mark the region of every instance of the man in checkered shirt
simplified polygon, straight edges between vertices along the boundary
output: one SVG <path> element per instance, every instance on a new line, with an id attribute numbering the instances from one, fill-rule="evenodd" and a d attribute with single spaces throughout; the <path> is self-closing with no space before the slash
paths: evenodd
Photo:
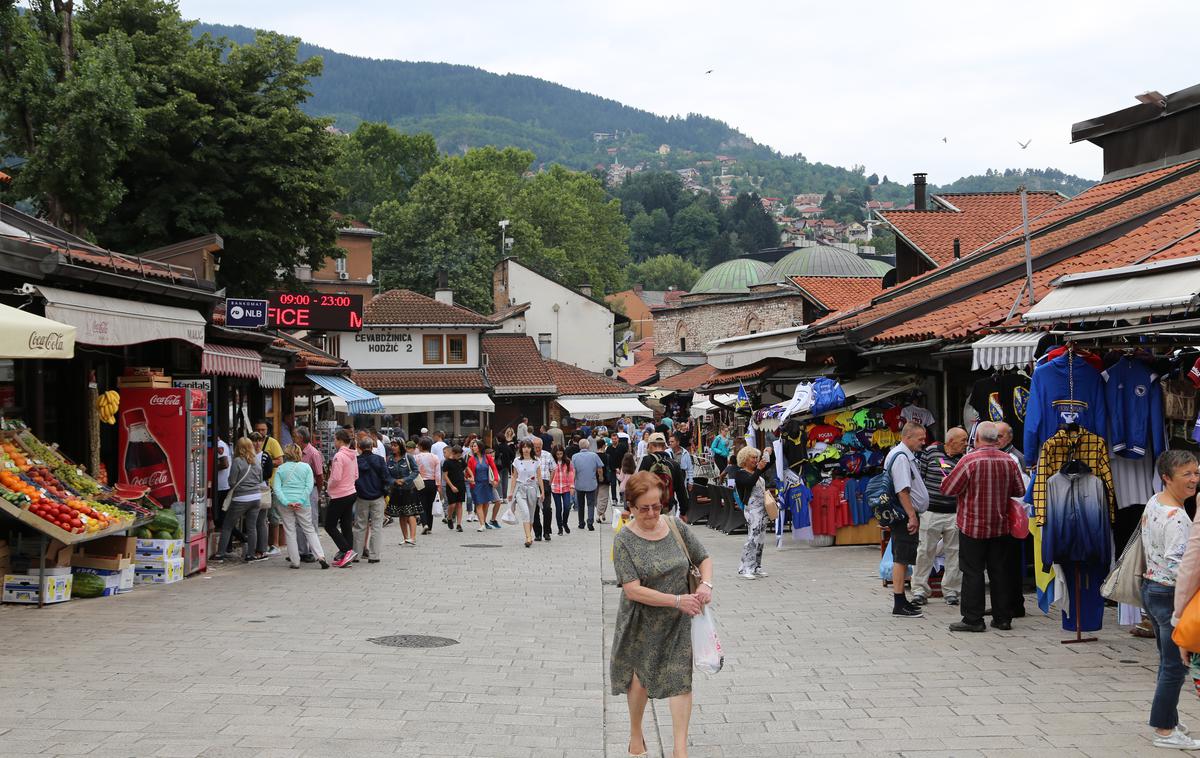
<path id="1" fill-rule="evenodd" d="M 957 526 L 960 533 L 959 563 L 962 574 L 961 604 L 963 620 L 949 626 L 951 631 L 982 632 L 986 630 L 984 619 L 984 570 L 989 579 L 993 612 L 992 629 L 1011 630 L 1009 580 L 1004 569 L 1009 538 L 1008 517 L 1011 498 L 1023 496 L 1025 489 L 1020 472 L 1014 459 L 999 448 L 1000 429 L 994 422 L 986 421 L 979 424 L 976 431 L 976 449 L 964 456 L 942 483 L 942 493 L 958 497 Z"/>

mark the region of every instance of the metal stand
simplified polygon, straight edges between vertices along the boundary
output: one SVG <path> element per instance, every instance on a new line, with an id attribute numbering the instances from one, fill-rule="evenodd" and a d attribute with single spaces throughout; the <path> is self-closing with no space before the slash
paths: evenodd
<path id="1" fill-rule="evenodd" d="M 1062 640 L 1060 644 L 1075 644 L 1089 642 L 1098 641 L 1098 637 L 1083 637 L 1081 630 L 1081 579 L 1079 565 L 1074 566 L 1075 583 L 1074 604 L 1075 630 L 1076 634 L 1075 639 Z"/>

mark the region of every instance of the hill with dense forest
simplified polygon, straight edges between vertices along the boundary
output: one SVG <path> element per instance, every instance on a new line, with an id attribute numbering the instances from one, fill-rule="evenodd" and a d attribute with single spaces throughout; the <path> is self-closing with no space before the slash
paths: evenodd
<path id="1" fill-rule="evenodd" d="M 808 161 L 804 155 L 783 155 L 718 120 L 697 114 L 665 117 L 538 78 L 511 74 L 501 75 L 465 65 L 363 58 L 301 43 L 300 58 L 322 56 L 325 73 L 312 82 L 312 97 L 304 107 L 309 113 L 333 118 L 339 128 L 349 131 L 365 120 L 387 123 L 405 132 L 432 133 L 442 151 L 456 154 L 480 145 L 513 146 L 532 151 L 541 165 L 556 163 L 578 170 L 602 170 L 618 165 L 636 170 L 697 170 L 697 184 L 730 194 L 751 191 L 763 196 L 787 197 L 799 193 L 847 190 L 868 184 L 864 166 L 846 168 Z M 1008 191 L 1023 183 L 1030 189 L 1055 189 L 1072 196 L 1094 182 L 1053 170 L 1006 169 L 933 187 L 933 191 Z M 193 30 L 243 43 L 254 41 L 254 31 L 246 27 L 199 23 Z M 910 185 L 885 179 L 870 182 L 875 199 L 907 202 L 911 195 Z"/>

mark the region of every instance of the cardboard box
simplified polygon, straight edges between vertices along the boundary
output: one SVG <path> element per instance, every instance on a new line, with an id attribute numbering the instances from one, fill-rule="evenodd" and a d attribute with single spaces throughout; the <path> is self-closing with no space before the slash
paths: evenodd
<path id="1" fill-rule="evenodd" d="M 133 565 L 128 565 L 121 570 L 111 570 L 96 568 L 82 568 L 76 567 L 72 569 L 72 574 L 89 573 L 102 577 L 105 581 L 106 586 L 102 596 L 110 596 L 127 592 L 133 589 L 135 578 L 135 571 Z"/>
<path id="2" fill-rule="evenodd" d="M 139 584 L 167 584 L 177 582 L 184 578 L 184 562 L 182 557 L 153 561 L 143 563 L 140 559 L 134 566 L 135 574 L 135 582 Z"/>
<path id="3" fill-rule="evenodd" d="M 72 565 L 73 547 L 56 540 L 50 539 L 45 552 L 45 564 L 47 568 L 62 567 L 68 568 Z M 11 557 L 11 562 L 22 568 L 28 566 L 36 569 L 39 564 L 38 542 L 34 540 L 27 540 L 22 542 L 20 552 Z"/>
<path id="4" fill-rule="evenodd" d="M 131 388 L 164 389 L 173 387 L 171 377 L 161 376 L 146 376 L 142 377 L 117 377 L 117 383 L 118 389 Z"/>
<path id="5" fill-rule="evenodd" d="M 5 603 L 34 604 L 39 603 L 39 594 L 45 594 L 45 604 L 65 602 L 71 599 L 72 576 L 68 573 L 64 576 L 48 575 L 39 582 L 39 578 L 31 575 L 9 574 L 4 576 L 3 591 L 0 601 Z"/>
<path id="6" fill-rule="evenodd" d="M 78 545 L 72 559 L 72 567 L 100 569 L 119 571 L 131 565 L 136 555 L 136 539 L 121 535 L 102 538 Z"/>
<path id="7" fill-rule="evenodd" d="M 134 563 L 158 562 L 179 558 L 183 556 L 183 540 L 136 539 Z"/>
<path id="8" fill-rule="evenodd" d="M 164 374 L 164 369 L 157 367 L 133 366 L 128 366 L 122 371 L 122 376 L 133 377 L 160 376 Z"/>
<path id="9" fill-rule="evenodd" d="M 43 572 L 35 565 L 23 572 L 25 575 L 36 576 L 40 573 L 45 576 L 66 576 L 72 574 L 72 567 L 68 566 L 64 567 L 57 567 L 47 566 Z"/>

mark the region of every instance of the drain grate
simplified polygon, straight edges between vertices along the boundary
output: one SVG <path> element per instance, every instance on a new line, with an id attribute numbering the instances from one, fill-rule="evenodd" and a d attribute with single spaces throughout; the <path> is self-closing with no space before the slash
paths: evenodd
<path id="1" fill-rule="evenodd" d="M 462 547 L 469 548 L 500 548 L 503 546 L 498 544 L 474 543 L 470 543 L 466 544 L 463 544 Z"/>
<path id="2" fill-rule="evenodd" d="M 402 648 L 433 648 L 446 647 L 459 644 L 457 640 L 445 637 L 421 635 L 391 635 L 377 638 L 368 638 L 368 641 L 378 645 Z"/>

